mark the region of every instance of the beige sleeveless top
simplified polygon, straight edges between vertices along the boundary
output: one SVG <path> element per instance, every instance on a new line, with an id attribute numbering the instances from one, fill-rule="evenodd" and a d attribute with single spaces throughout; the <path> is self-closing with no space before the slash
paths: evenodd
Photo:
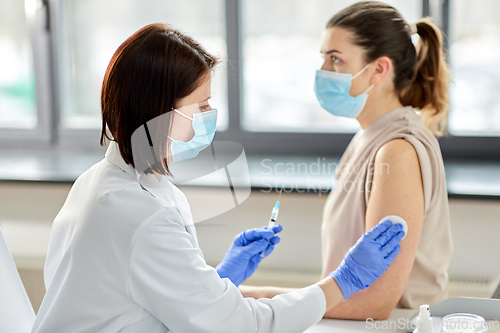
<path id="1" fill-rule="evenodd" d="M 386 143 L 395 139 L 405 139 L 415 147 L 420 163 L 425 201 L 425 211 L 422 235 L 410 276 L 398 306 L 404 308 L 417 308 L 423 304 L 435 304 L 447 297 L 448 268 L 452 252 L 452 242 L 446 183 L 443 162 L 438 141 L 425 127 L 420 117 L 411 106 L 396 109 L 385 115 L 364 130 L 360 130 L 353 138 L 341 159 L 336 171 L 337 183 L 328 198 L 323 212 L 322 233 L 322 248 L 323 276 L 337 267 L 349 249 L 365 231 L 365 217 L 373 176 L 373 170 L 376 153 Z"/>

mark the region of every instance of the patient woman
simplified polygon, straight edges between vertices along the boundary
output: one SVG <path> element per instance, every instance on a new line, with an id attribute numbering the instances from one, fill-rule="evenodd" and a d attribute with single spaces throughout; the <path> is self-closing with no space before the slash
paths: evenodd
<path id="1" fill-rule="evenodd" d="M 408 236 L 402 241 L 400 254 L 383 277 L 370 287 L 341 303 L 326 313 L 325 317 L 363 320 L 368 318 L 387 319 L 394 307 L 415 308 L 422 304 L 433 304 L 447 297 L 448 267 L 452 251 L 452 244 L 444 167 L 439 145 L 435 136 L 442 135 L 446 127 L 448 99 L 449 72 L 442 49 L 442 35 L 438 28 L 427 19 L 409 25 L 397 10 L 386 4 L 378 2 L 359 2 L 339 12 L 328 21 L 323 36 L 321 51 L 324 57 L 323 65 L 316 75 L 315 92 L 322 107 L 334 115 L 355 118 L 361 126 L 344 153 L 337 169 L 337 184 L 327 199 L 323 214 L 322 233 L 323 277 L 337 266 L 346 252 L 364 232 L 372 228 L 386 215 L 399 215 L 408 222 Z M 270 297 L 290 289 L 270 287 L 261 288 L 244 286 L 239 288 L 247 297 Z M 416 33 L 419 37 L 416 47 L 410 38 Z"/>

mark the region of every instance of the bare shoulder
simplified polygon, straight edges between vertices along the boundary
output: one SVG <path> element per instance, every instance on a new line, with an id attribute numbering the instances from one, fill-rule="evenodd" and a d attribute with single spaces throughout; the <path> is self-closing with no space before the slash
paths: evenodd
<path id="1" fill-rule="evenodd" d="M 384 144 L 378 151 L 376 155 L 375 162 L 376 164 L 383 163 L 389 163 L 402 166 L 402 167 L 412 165 L 418 165 L 419 161 L 417 153 L 413 145 L 409 142 L 403 139 L 394 139 Z"/>

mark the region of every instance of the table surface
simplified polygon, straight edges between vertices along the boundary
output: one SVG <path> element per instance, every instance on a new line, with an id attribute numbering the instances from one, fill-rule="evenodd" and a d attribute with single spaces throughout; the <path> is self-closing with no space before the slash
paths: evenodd
<path id="1" fill-rule="evenodd" d="M 397 328 L 398 320 L 401 320 L 404 325 L 407 319 L 411 318 L 417 311 L 413 309 L 394 309 L 391 314 L 390 318 L 387 320 L 385 325 L 389 325 L 393 321 L 393 329 L 387 329 L 388 326 L 384 326 L 384 321 L 371 322 L 347 320 L 323 319 L 317 324 L 306 331 L 305 333 L 345 333 L 377 331 L 390 332 L 407 332 L 404 330 Z"/>
<path id="2" fill-rule="evenodd" d="M 402 329 L 406 324 L 409 328 L 409 319 L 419 310 L 409 309 L 394 309 L 389 319 L 385 321 L 356 321 L 346 320 L 324 319 L 303 333 L 346 333 L 378 331 L 379 332 L 407 332 L 407 330 Z M 496 322 L 494 326 L 487 333 L 500 333 L 500 323 Z"/>

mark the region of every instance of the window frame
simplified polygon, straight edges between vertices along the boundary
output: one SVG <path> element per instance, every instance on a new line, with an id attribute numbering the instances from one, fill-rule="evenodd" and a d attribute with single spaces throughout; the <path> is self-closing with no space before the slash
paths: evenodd
<path id="1" fill-rule="evenodd" d="M 269 132 L 251 132 L 243 129 L 240 122 L 243 105 L 243 97 L 242 66 L 243 62 L 242 53 L 242 39 L 241 28 L 242 24 L 241 7 L 241 0 L 226 0 L 228 58 L 233 67 L 233 72 L 229 74 L 229 95 L 229 130 L 224 133 L 218 133 L 217 139 L 238 141 L 244 146 L 247 152 L 257 154 L 283 154 L 306 155 L 318 154 L 341 155 L 344 151 L 354 134 L 334 133 L 291 133 Z M 456 136 L 448 135 L 439 139 L 443 158 L 464 159 L 500 159 L 500 137 Z M 432 16 L 431 8 L 437 8 L 435 17 L 440 25 L 445 36 L 449 36 L 450 28 L 450 0 L 422 0 L 422 16 Z M 446 51 L 448 47 L 448 38 L 445 37 L 443 45 Z"/>
<path id="2" fill-rule="evenodd" d="M 31 35 L 33 49 L 36 83 L 38 126 L 35 130 L 10 129 L 0 128 L 0 140 L 8 147 L 48 147 L 52 149 L 77 149 L 100 150 L 99 141 L 100 129 L 81 130 L 61 128 L 59 121 L 60 112 L 58 76 L 58 65 L 60 21 L 59 10 L 62 0 L 41 0 L 42 6 L 37 9 Z M 242 0 L 225 0 L 225 11 L 228 66 L 227 76 L 228 110 L 228 129 L 217 134 L 217 140 L 237 141 L 243 145 L 249 154 L 328 155 L 341 156 L 354 134 L 336 133 L 250 132 L 242 128 L 243 96 L 244 84 L 242 78 L 243 61 L 242 12 Z M 456 136 L 450 135 L 439 139 L 444 158 L 485 160 L 500 160 L 500 137 Z M 440 24 L 445 36 L 449 36 L 450 30 L 450 0 L 422 0 L 422 16 L 434 16 Z M 448 38 L 444 38 L 444 49 L 448 48 Z"/>
<path id="3" fill-rule="evenodd" d="M 51 26 L 51 7 L 48 0 L 44 0 L 37 2 L 36 8 L 33 8 L 33 12 L 26 13 L 28 28 L 30 35 L 29 37 L 32 48 L 35 83 L 37 125 L 34 129 L 12 128 L 0 128 L 0 139 L 2 146 L 15 147 L 15 148 L 28 146 L 33 147 L 49 147 L 56 142 L 55 134 L 55 130 L 57 122 L 56 117 L 56 109 L 53 104 L 54 100 L 53 96 L 55 85 L 53 78 L 54 60 L 52 51 L 53 49 L 52 39 L 53 30 Z M 31 0 L 25 0 L 26 3 Z"/>

